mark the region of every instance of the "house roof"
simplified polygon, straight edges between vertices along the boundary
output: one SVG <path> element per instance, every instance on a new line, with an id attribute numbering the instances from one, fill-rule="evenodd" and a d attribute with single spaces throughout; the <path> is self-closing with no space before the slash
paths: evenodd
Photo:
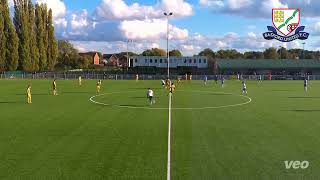
<path id="1" fill-rule="evenodd" d="M 289 59 L 283 60 L 269 60 L 271 59 L 265 60 L 251 60 L 237 59 L 233 59 L 231 60 L 217 60 L 217 66 L 221 69 L 320 69 L 320 60 L 301 60 L 303 59 L 297 60 L 293 60 Z"/>

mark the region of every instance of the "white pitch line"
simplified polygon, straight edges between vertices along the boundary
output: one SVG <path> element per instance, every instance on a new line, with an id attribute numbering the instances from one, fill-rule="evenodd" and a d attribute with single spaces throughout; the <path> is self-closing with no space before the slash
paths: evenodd
<path id="1" fill-rule="evenodd" d="M 218 106 L 206 107 L 193 107 L 187 108 L 189 107 L 183 108 L 184 107 L 178 108 L 180 107 L 174 108 L 170 108 L 173 110 L 200 110 L 213 109 L 217 109 L 224 108 L 241 106 L 246 105 L 252 102 L 252 100 L 250 97 L 242 95 L 238 95 L 230 93 L 219 92 L 201 91 L 189 91 L 191 92 L 206 92 L 215 94 L 219 93 L 220 94 L 224 94 L 237 96 L 241 97 L 246 98 L 249 100 L 243 103 L 242 103 L 227 105 Z M 157 108 L 147 107 L 142 107 L 128 106 L 114 105 L 100 102 L 93 100 L 97 97 L 101 96 L 114 94 L 125 93 L 138 92 L 136 91 L 128 91 L 126 92 L 114 92 L 101 94 L 93 96 L 89 99 L 91 102 L 95 104 L 107 106 L 120 108 L 137 109 L 159 110 L 167 110 L 168 108 L 161 107 Z M 188 91 L 184 91 L 187 92 L 189 92 Z"/>
<path id="2" fill-rule="evenodd" d="M 169 121 L 168 130 L 168 151 L 167 168 L 167 180 L 170 180 L 171 178 L 171 129 L 172 113 L 172 93 L 169 93 L 169 103 L 168 112 L 169 118 L 168 116 Z"/>

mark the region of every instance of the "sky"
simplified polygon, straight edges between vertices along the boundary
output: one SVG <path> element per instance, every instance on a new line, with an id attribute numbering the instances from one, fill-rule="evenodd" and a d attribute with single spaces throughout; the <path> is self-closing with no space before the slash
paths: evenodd
<path id="1" fill-rule="evenodd" d="M 98 51 L 104 53 L 115 53 L 129 50 L 134 52 L 139 53 L 148 48 L 153 48 L 157 47 L 166 49 L 166 36 L 167 20 L 162 12 L 173 12 L 173 16 L 169 17 L 170 44 L 169 49 L 179 49 L 185 55 L 193 55 L 198 53 L 205 48 L 210 48 L 216 51 L 220 49 L 236 49 L 241 52 L 248 51 L 260 51 L 270 47 L 302 48 L 302 41 L 299 40 L 288 43 L 282 43 L 275 40 L 269 41 L 263 39 L 262 33 L 267 32 L 267 26 L 272 25 L 272 8 L 300 8 L 301 12 L 301 20 L 300 25 L 306 26 L 305 31 L 310 33 L 309 39 L 305 41 L 305 49 L 312 50 L 320 50 L 320 11 L 318 10 L 320 6 L 320 0 L 34 0 L 39 3 L 47 3 L 49 7 L 53 9 L 54 19 L 54 24 L 57 38 L 68 40 L 74 44 L 81 52 L 92 51 Z"/>

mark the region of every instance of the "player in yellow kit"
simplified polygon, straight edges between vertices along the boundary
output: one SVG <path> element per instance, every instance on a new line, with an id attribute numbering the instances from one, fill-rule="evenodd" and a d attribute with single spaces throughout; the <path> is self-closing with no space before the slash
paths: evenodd
<path id="1" fill-rule="evenodd" d="M 98 80 L 97 85 L 96 83 L 96 88 L 97 94 L 99 94 L 101 89 L 101 84 L 102 84 L 101 80 Z"/>
<path id="2" fill-rule="evenodd" d="M 82 84 L 82 77 L 80 75 L 78 79 L 79 83 L 79 86 L 83 85 Z"/>
<path id="3" fill-rule="evenodd" d="M 177 78 L 177 83 L 180 84 L 181 82 L 181 77 L 179 75 Z"/>
<path id="4" fill-rule="evenodd" d="M 170 93 L 174 93 L 176 89 L 175 85 L 173 84 L 175 83 L 171 83 L 170 89 Z"/>
<path id="5" fill-rule="evenodd" d="M 53 88 L 53 94 L 54 96 L 58 95 L 57 90 L 57 85 L 56 80 L 55 78 L 52 84 Z"/>
<path id="6" fill-rule="evenodd" d="M 31 89 L 31 85 L 28 85 L 27 90 L 27 102 L 28 104 L 32 104 L 32 98 Z"/>
<path id="7" fill-rule="evenodd" d="M 166 88 L 169 89 L 170 87 L 170 83 L 171 83 L 170 79 L 166 79 Z"/>

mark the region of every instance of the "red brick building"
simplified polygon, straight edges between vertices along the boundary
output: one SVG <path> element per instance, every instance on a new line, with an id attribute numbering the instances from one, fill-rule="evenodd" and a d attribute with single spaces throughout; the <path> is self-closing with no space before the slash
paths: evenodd
<path id="1" fill-rule="evenodd" d="M 88 52 L 86 53 L 79 53 L 79 55 L 84 56 L 90 56 L 92 59 L 93 60 L 89 63 L 95 65 L 100 65 L 101 60 L 98 52 Z"/>
<path id="2" fill-rule="evenodd" d="M 127 65 L 127 57 L 123 55 L 119 54 L 104 54 L 103 57 L 104 61 L 104 65 L 106 66 L 121 67 L 126 67 Z"/>
<path id="3" fill-rule="evenodd" d="M 94 57 L 93 58 L 93 64 L 95 65 L 99 65 L 100 63 L 100 58 L 98 53 L 95 53 Z"/>

